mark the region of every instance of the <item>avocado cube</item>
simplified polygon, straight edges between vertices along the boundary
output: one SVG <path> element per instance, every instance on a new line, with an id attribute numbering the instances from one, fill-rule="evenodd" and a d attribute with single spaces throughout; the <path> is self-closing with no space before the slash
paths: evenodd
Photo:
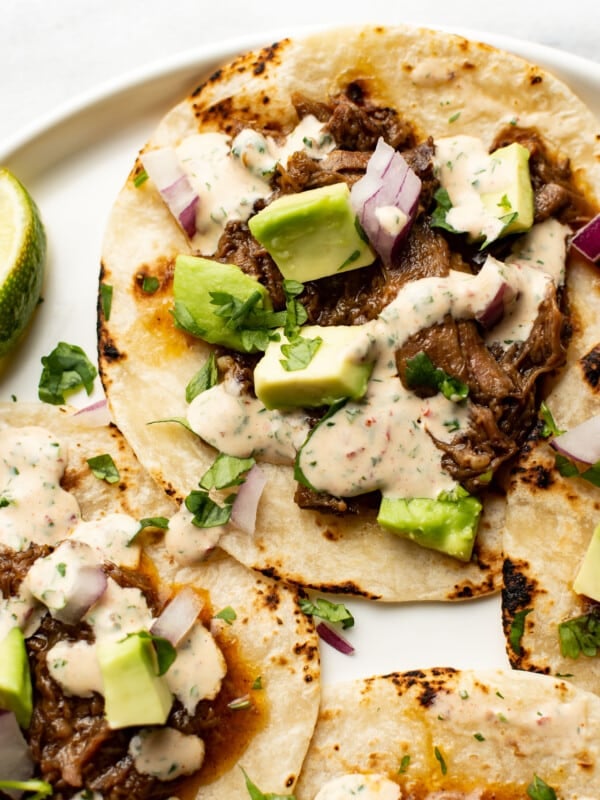
<path id="1" fill-rule="evenodd" d="M 280 330 L 280 341 L 270 341 L 263 357 L 258 363 L 254 371 L 255 393 L 266 408 L 274 409 L 318 407 L 332 404 L 344 398 L 358 399 L 365 394 L 373 363 L 368 358 L 368 343 L 360 326 L 306 326 L 301 329 L 301 337 L 309 339 L 321 338 L 322 342 L 307 366 L 302 369 L 288 371 L 281 363 L 286 361 L 280 348 L 289 341 Z"/>
<path id="2" fill-rule="evenodd" d="M 584 595 L 596 601 L 600 602 L 600 523 L 594 531 L 580 567 L 573 583 L 573 588 L 576 593 Z"/>
<path id="3" fill-rule="evenodd" d="M 177 326 L 209 343 L 218 344 L 246 353 L 241 335 L 226 319 L 218 315 L 219 305 L 214 303 L 210 293 L 226 293 L 243 303 L 247 301 L 258 292 L 260 296 L 254 308 L 272 310 L 272 304 L 267 289 L 255 280 L 247 275 L 236 265 L 222 263 L 200 257 L 185 255 L 180 255 L 176 257 L 173 284 L 175 305 L 174 314 Z"/>
<path id="4" fill-rule="evenodd" d="M 32 710 L 32 688 L 29 664 L 24 635 L 19 627 L 13 627 L 0 642 L 0 708 L 13 712 L 17 721 L 22 728 L 28 728 L 31 720 Z"/>
<path id="5" fill-rule="evenodd" d="M 478 522 L 482 506 L 477 499 L 466 494 L 457 499 L 401 498 L 382 497 L 377 519 L 379 525 L 392 532 L 406 537 L 423 547 L 436 550 L 465 562 L 470 560 L 477 531 Z"/>
<path id="6" fill-rule="evenodd" d="M 135 725 L 160 725 L 165 724 L 173 702 L 173 697 L 165 679 L 157 675 L 156 656 L 151 639 L 138 633 L 130 635 L 119 641 L 100 641 L 97 645 L 97 653 L 102 676 L 105 702 L 105 715 L 110 729 L 118 729 Z"/>
<path id="7" fill-rule="evenodd" d="M 529 164 L 529 150 L 516 142 L 496 150 L 490 155 L 491 165 L 489 169 L 492 180 L 495 172 L 502 175 L 502 186 L 497 190 L 490 192 L 482 192 L 481 199 L 487 212 L 499 218 L 505 218 L 507 222 L 501 233 L 502 236 L 529 230 L 533 226 L 534 212 L 534 195 L 530 179 Z"/>
<path id="8" fill-rule="evenodd" d="M 344 182 L 294 194 L 285 195 L 275 200 L 248 221 L 251 232 L 270 254 L 286 279 L 292 279 L 302 283 L 362 267 L 370 264 L 375 260 L 375 256 L 360 226 L 350 202 L 350 190 Z"/>

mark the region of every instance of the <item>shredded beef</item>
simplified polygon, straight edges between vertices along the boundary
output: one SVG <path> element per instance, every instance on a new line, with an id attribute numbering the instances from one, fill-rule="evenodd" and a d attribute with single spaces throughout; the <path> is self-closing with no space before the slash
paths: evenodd
<path id="1" fill-rule="evenodd" d="M 138 773 L 128 752 L 129 743 L 137 728 L 111 730 L 104 718 L 104 698 L 97 694 L 87 698 L 66 695 L 50 675 L 47 665 L 47 652 L 59 641 L 93 641 L 93 631 L 85 622 L 75 626 L 66 625 L 46 614 L 35 634 L 26 640 L 34 691 L 32 720 L 29 729 L 25 732 L 39 776 L 53 786 L 56 800 L 71 797 L 83 788 L 100 792 L 105 800 L 124 800 L 129 797 L 138 800 L 159 800 L 175 795 L 180 781 L 162 782 L 151 776 Z M 36 559 L 49 553 L 50 548 L 33 545 L 20 554 L 0 547 L 0 572 L 2 592 L 5 596 L 15 593 L 29 568 Z M 107 563 L 105 570 L 120 586 L 142 589 L 154 614 L 159 612 L 159 598 L 150 581 L 143 573 L 126 570 Z M 198 732 L 212 711 L 210 702 L 199 703 L 195 717 L 189 718 L 180 703 L 176 701 L 168 721 L 169 725 L 185 732 Z"/>

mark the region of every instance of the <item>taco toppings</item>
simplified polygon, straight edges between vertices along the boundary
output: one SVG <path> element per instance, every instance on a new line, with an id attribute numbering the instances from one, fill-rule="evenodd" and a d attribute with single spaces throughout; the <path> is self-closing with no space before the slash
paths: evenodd
<path id="1" fill-rule="evenodd" d="M 308 646 L 315 636 L 293 617 L 305 618 L 283 588 L 272 591 L 239 566 L 216 556 L 202 574 L 174 582 L 163 546 L 158 544 L 153 563 L 141 547 L 143 523 L 119 506 L 128 478 L 136 478 L 140 496 L 154 492 L 115 432 L 96 427 L 83 433 L 75 416 L 58 415 L 52 432 L 36 424 L 0 424 L 1 473 L 0 538 L 0 714 L 3 734 L 0 793 L 11 788 L 10 781 L 38 781 L 57 797 L 170 797 L 177 791 L 195 792 L 200 784 L 209 783 L 229 796 L 242 796 L 243 780 L 231 772 L 238 759 L 247 759 L 258 776 L 253 742 L 269 728 L 269 707 L 295 672 L 294 660 L 305 660 L 294 647 Z M 86 439 L 109 445 L 122 470 L 121 486 L 110 491 L 91 469 Z M 318 680 L 308 660 L 298 671 L 302 710 L 294 702 L 294 712 L 306 719 L 305 746 L 312 730 L 311 705 L 316 713 Z M 108 499 L 99 517 L 83 520 L 78 498 L 94 502 L 95 490 Z M 303 752 L 278 779 L 282 787 L 293 783 Z M 75 465 L 69 463 L 75 449 L 77 462 L 84 455 L 89 474 L 79 482 Z M 34 422 L 45 413 L 10 409 L 10 416 Z M 157 493 L 157 511 L 169 513 L 167 524 L 176 507 Z M 226 616 L 218 605 L 227 597 L 233 605 Z M 285 669 L 275 666 L 270 657 L 279 651 Z M 235 625 L 238 613 L 248 634 Z M 286 617 L 290 629 L 277 632 Z M 277 711 L 285 717 L 284 702 Z M 66 490 L 71 480 L 76 492 Z M 250 645 L 259 636 L 265 642 Z"/>
<path id="2" fill-rule="evenodd" d="M 485 520 L 488 497 L 502 486 L 502 471 L 536 425 L 542 378 L 564 365 L 570 325 L 564 294 L 571 236 L 594 216 L 595 205 L 564 153 L 550 116 L 529 113 L 524 97 L 513 116 L 465 68 L 423 89 L 412 48 L 429 55 L 439 43 L 454 59 L 459 40 L 431 33 L 418 46 L 404 29 L 356 31 L 355 49 L 360 53 L 371 38 L 410 52 L 391 80 L 381 51 L 368 69 L 349 69 L 339 52 L 330 67 L 319 67 L 313 81 L 303 81 L 300 66 L 308 55 L 335 41 L 335 33 L 274 47 L 276 64 L 260 78 L 244 75 L 245 63 L 266 55 L 251 54 L 210 80 L 166 117 L 140 158 L 173 147 L 181 170 L 198 197 L 195 229 L 190 236 L 161 223 L 139 259 L 130 260 L 122 234 L 124 218 L 141 227 L 144 207 L 157 208 L 152 178 L 137 190 L 127 185 L 118 201 L 105 240 L 104 279 L 129 292 L 127 274 L 156 276 L 160 290 L 147 304 L 137 291 L 130 302 L 139 322 L 101 322 L 102 377 L 111 403 L 143 461 L 153 463 L 156 476 L 185 496 L 189 490 L 166 454 L 139 429 L 121 396 L 151 318 L 161 321 L 149 339 L 165 349 L 154 358 L 179 385 L 188 364 L 187 386 L 212 363 L 212 379 L 200 391 L 188 392 L 186 406 L 151 388 L 158 419 L 182 418 L 209 448 L 191 448 L 202 462 L 213 452 L 264 462 L 269 476 L 285 474 L 286 503 L 295 502 L 294 527 L 354 535 L 353 517 L 376 521 L 379 528 L 464 562 L 483 561 L 475 535 L 496 525 Z M 226 529 L 221 543 L 243 561 L 294 580 L 295 566 L 280 566 L 281 546 L 265 561 L 263 543 L 275 520 L 261 518 L 259 505 L 257 549 Z M 484 115 L 441 115 L 443 94 L 486 107 Z M 506 68 L 522 75 L 523 64 L 507 55 Z M 167 331 L 165 312 L 172 314 L 171 330 Z M 269 481 L 263 505 L 269 507 Z"/>

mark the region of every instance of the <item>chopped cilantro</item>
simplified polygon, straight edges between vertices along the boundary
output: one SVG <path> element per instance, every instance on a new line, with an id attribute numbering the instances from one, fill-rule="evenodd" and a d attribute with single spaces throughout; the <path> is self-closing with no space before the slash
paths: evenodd
<path id="1" fill-rule="evenodd" d="M 220 611 L 214 615 L 214 618 L 220 619 L 224 621 L 230 625 L 237 619 L 237 615 L 235 611 L 231 606 L 227 606 Z"/>
<path id="2" fill-rule="evenodd" d="M 133 181 L 135 187 L 138 188 L 145 183 L 148 179 L 148 173 L 143 169 L 137 173 L 134 178 Z"/>
<path id="3" fill-rule="evenodd" d="M 448 120 L 449 123 L 452 123 L 458 120 L 461 114 L 461 112 L 459 111 L 450 116 L 450 117 Z"/>
<path id="4" fill-rule="evenodd" d="M 292 339 L 289 343 L 281 346 L 281 351 L 285 358 L 280 360 L 281 364 L 286 371 L 297 371 L 306 368 L 318 350 L 322 343 L 322 338 L 318 336 L 312 339 L 306 338 L 298 335 Z"/>
<path id="5" fill-rule="evenodd" d="M 120 480 L 120 475 L 112 457 L 110 454 L 102 454 L 97 456 L 87 459 L 87 463 L 96 478 L 103 480 L 110 484 L 116 483 Z"/>
<path id="6" fill-rule="evenodd" d="M 53 794 L 53 787 L 48 783 L 39 779 L 30 779 L 25 781 L 0 780 L 0 790 L 14 790 L 19 793 L 28 792 L 28 800 L 40 800 Z"/>
<path id="7" fill-rule="evenodd" d="M 274 793 L 263 793 L 251 780 L 244 769 L 240 767 L 244 775 L 246 787 L 251 800 L 295 800 L 294 795 L 282 795 Z"/>
<path id="8" fill-rule="evenodd" d="M 553 788 L 552 788 L 547 784 L 538 776 L 534 775 L 533 782 L 527 787 L 527 796 L 533 800 L 557 800 L 557 796 Z"/>
<path id="9" fill-rule="evenodd" d="M 42 357 L 41 361 L 43 368 L 38 387 L 38 396 L 41 401 L 56 405 L 65 404 L 65 395 L 84 387 L 88 395 L 92 392 L 94 379 L 97 375 L 97 370 L 85 353 L 79 346 L 60 342 L 49 355 Z"/>
<path id="10" fill-rule="evenodd" d="M 262 690 L 263 688 L 262 680 L 262 676 L 258 675 L 254 680 L 251 688 L 254 690 Z"/>
<path id="11" fill-rule="evenodd" d="M 557 436 L 565 432 L 558 428 L 551 412 L 546 403 L 542 402 L 539 409 L 538 416 L 542 420 L 543 424 L 541 432 L 542 437 L 547 438 L 553 436 Z"/>
<path id="12" fill-rule="evenodd" d="M 255 463 L 254 458 L 239 458 L 221 453 L 202 477 L 199 484 L 201 488 L 208 490 L 215 488 L 220 489 L 227 488 L 239 485 L 244 482 L 244 475 Z"/>
<path id="13" fill-rule="evenodd" d="M 600 613 L 596 612 L 590 613 L 568 620 L 559 624 L 558 629 L 561 653 L 563 657 L 576 659 L 582 654 L 589 657 L 596 657 L 600 644 Z"/>
<path id="14" fill-rule="evenodd" d="M 105 320 L 108 321 L 110 318 L 112 304 L 113 290 L 113 286 L 108 284 L 102 283 L 100 286 L 100 295 L 102 312 Z"/>
<path id="15" fill-rule="evenodd" d="M 437 761 L 439 762 L 442 775 L 447 775 L 447 766 L 444 758 L 441 752 L 437 746 L 434 749 L 434 754 Z"/>
<path id="16" fill-rule="evenodd" d="M 434 194 L 434 198 L 437 204 L 432 214 L 431 221 L 432 227 L 438 227 L 453 233 L 460 233 L 447 222 L 446 221 L 447 212 L 452 208 L 452 203 L 448 192 L 444 187 L 440 187 Z"/>
<path id="17" fill-rule="evenodd" d="M 510 627 L 509 636 L 509 642 L 514 653 L 517 655 L 521 655 L 521 642 L 525 628 L 525 618 L 534 610 L 531 608 L 526 608 L 515 613 Z"/>
<path id="18" fill-rule="evenodd" d="M 215 527 L 225 525 L 229 521 L 231 514 L 232 499 L 221 506 L 209 497 L 208 491 L 198 490 L 192 490 L 189 495 L 185 498 L 185 506 L 193 515 L 192 523 L 197 527 L 204 528 Z"/>
<path id="19" fill-rule="evenodd" d="M 218 378 L 218 374 L 216 362 L 216 357 L 214 352 L 212 352 L 206 362 L 187 384 L 185 392 L 186 402 L 190 404 L 196 396 L 216 385 Z"/>
<path id="20" fill-rule="evenodd" d="M 143 518 L 139 521 L 140 525 L 140 530 L 147 528 L 155 528 L 164 530 L 168 529 L 169 523 L 168 518 L 164 517 L 152 517 L 148 518 Z"/>
<path id="21" fill-rule="evenodd" d="M 343 630 L 354 626 L 354 618 L 350 611 L 343 604 L 330 602 L 324 598 L 316 598 L 314 602 L 307 598 L 301 598 L 299 604 L 302 612 L 308 616 L 315 616 L 333 623 L 341 622 Z"/>
<path id="22" fill-rule="evenodd" d="M 152 294 L 156 292 L 160 287 L 160 283 L 157 277 L 153 276 L 144 276 L 142 282 L 142 290 L 148 294 Z"/>
<path id="23" fill-rule="evenodd" d="M 157 673 L 160 677 L 166 673 L 176 658 L 176 648 L 166 639 L 152 634 L 147 631 L 140 631 L 140 632 L 128 634 L 126 638 L 133 636 L 137 636 L 143 639 L 148 639 L 151 641 L 156 653 L 158 669 Z"/>
<path id="24" fill-rule="evenodd" d="M 586 469 L 580 472 L 574 462 L 558 452 L 555 456 L 555 465 L 559 473 L 563 477 L 579 477 L 597 487 L 600 487 L 600 461 L 596 462 Z"/>
<path id="25" fill-rule="evenodd" d="M 479 732 L 478 732 L 474 734 L 474 738 L 478 741 L 483 742 L 481 741 L 485 741 L 485 737 Z"/>
<path id="26" fill-rule="evenodd" d="M 409 754 L 405 754 L 402 758 L 398 771 L 399 774 L 404 774 L 407 770 L 409 766 L 411 758 Z"/>
<path id="27" fill-rule="evenodd" d="M 62 578 L 66 575 L 67 566 L 64 562 L 60 562 L 57 566 L 57 571 Z"/>
<path id="28" fill-rule="evenodd" d="M 462 401 L 468 396 L 469 388 L 465 383 L 449 375 L 443 370 L 436 367 L 425 352 L 421 351 L 412 358 L 406 361 L 406 382 L 410 388 L 425 387 L 439 391 L 448 399 L 454 402 Z"/>

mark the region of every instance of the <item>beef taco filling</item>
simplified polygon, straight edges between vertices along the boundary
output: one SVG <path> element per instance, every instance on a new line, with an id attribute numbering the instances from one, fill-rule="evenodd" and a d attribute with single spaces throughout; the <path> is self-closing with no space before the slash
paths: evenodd
<path id="1" fill-rule="evenodd" d="M 372 103 L 358 81 L 327 101 L 294 94 L 291 98 L 299 119 L 293 130 L 278 130 L 228 116 L 227 133 L 197 133 L 175 147 L 149 150 L 141 158 L 148 175 L 157 181 L 156 156 L 170 149 L 190 192 L 185 216 L 179 213 L 193 256 L 179 256 L 166 272 L 173 275 L 175 325 L 215 346 L 214 353 L 202 369 L 201 391 L 190 384 L 188 422 L 194 432 L 226 456 L 293 465 L 298 487 L 293 500 L 302 508 L 344 515 L 376 506 L 380 525 L 463 560 L 470 560 L 481 505 L 475 496 L 500 483 L 501 471 L 537 424 L 543 377 L 564 365 L 570 326 L 564 288 L 570 236 L 593 216 L 595 211 L 573 179 L 567 159 L 552 154 L 541 131 L 499 121 L 496 139 L 487 147 L 475 137 L 462 135 L 433 139 L 416 132 L 397 110 Z"/>

